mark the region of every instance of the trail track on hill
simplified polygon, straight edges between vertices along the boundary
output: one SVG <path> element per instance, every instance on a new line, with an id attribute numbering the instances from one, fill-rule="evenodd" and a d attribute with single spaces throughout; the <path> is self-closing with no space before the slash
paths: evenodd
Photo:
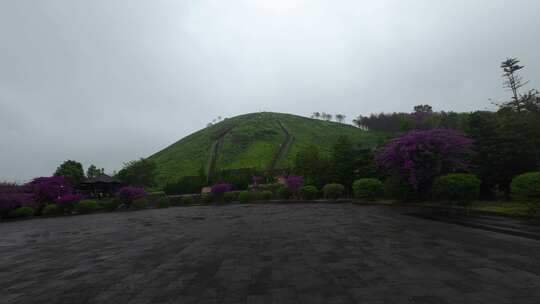
<path id="1" fill-rule="evenodd" d="M 279 149 L 277 153 L 275 154 L 270 166 L 269 170 L 274 170 L 290 149 L 294 141 L 294 136 L 292 136 L 289 132 L 281 122 L 281 121 L 277 120 L 277 123 L 285 135 L 285 139 L 283 143 L 281 144 Z"/>

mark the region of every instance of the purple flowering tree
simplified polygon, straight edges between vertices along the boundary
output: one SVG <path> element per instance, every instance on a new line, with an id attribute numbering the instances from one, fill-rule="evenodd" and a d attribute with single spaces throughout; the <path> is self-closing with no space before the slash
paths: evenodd
<path id="1" fill-rule="evenodd" d="M 42 177 L 36 178 L 31 182 L 28 185 L 33 193 L 34 193 L 35 199 L 39 204 L 41 204 L 54 201 L 65 195 L 72 194 L 73 190 L 66 179 L 61 176 L 54 176 L 50 177 Z"/>
<path id="2" fill-rule="evenodd" d="M 119 189 L 119 190 L 116 194 L 116 196 L 121 202 L 129 204 L 136 200 L 136 199 L 145 197 L 148 195 L 146 191 L 142 188 L 130 186 L 126 186 Z"/>
<path id="3" fill-rule="evenodd" d="M 454 130 L 448 129 L 434 129 L 423 131 L 412 131 L 404 135 L 393 140 L 379 152 L 376 158 L 378 165 L 389 174 L 399 177 L 403 181 L 407 183 L 419 192 L 430 187 L 432 182 L 437 176 L 453 172 L 466 171 L 470 168 L 469 159 L 473 152 L 473 141 L 469 138 Z"/>

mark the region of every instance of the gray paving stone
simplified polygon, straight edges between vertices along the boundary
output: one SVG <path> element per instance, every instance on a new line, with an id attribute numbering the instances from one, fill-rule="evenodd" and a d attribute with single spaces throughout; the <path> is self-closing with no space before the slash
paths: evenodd
<path id="1" fill-rule="evenodd" d="M 280 204 L 205 206 L 39 219 L 0 224 L 0 303 L 306 303 L 540 303 L 540 242 L 451 224 L 410 217 L 400 208 L 317 203 L 311 204 Z"/>

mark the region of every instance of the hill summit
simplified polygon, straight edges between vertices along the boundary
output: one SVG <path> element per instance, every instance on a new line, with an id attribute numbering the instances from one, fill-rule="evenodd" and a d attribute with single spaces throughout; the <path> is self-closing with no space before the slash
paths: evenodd
<path id="1" fill-rule="evenodd" d="M 297 152 L 304 147 L 311 145 L 318 146 L 321 153 L 326 154 L 330 152 L 333 145 L 341 134 L 347 136 L 354 142 L 363 144 L 366 148 L 374 146 L 381 140 L 381 136 L 370 132 L 364 131 L 350 125 L 334 122 L 326 121 L 288 114 L 267 112 L 261 112 L 242 115 L 227 119 L 191 134 L 149 157 L 157 163 L 159 184 L 164 184 L 170 181 L 174 181 L 183 176 L 193 176 L 204 170 L 206 175 L 217 170 L 252 168 L 263 170 L 289 168 Z"/>

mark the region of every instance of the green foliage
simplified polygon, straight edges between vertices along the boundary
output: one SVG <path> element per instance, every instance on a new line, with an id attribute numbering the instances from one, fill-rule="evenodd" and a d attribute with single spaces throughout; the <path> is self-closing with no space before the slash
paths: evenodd
<path id="1" fill-rule="evenodd" d="M 512 198 L 515 200 L 521 201 L 528 202 L 540 205 L 540 172 L 532 172 L 528 173 L 522 174 L 514 178 L 511 184 Z"/>
<path id="2" fill-rule="evenodd" d="M 279 187 L 276 192 L 276 196 L 281 199 L 288 200 L 292 195 L 292 193 L 290 189 L 286 187 Z"/>
<path id="3" fill-rule="evenodd" d="M 156 162 L 150 159 L 141 158 L 141 159 L 132 161 L 125 163 L 123 168 L 118 172 L 118 178 L 123 182 L 130 185 L 140 187 L 149 186 L 153 186 L 155 183 L 156 172 L 157 166 Z"/>
<path id="4" fill-rule="evenodd" d="M 10 214 L 11 217 L 19 218 L 28 217 L 34 215 L 34 209 L 30 207 L 26 206 L 22 207 L 20 207 L 11 211 Z"/>
<path id="5" fill-rule="evenodd" d="M 342 184 L 336 183 L 332 183 L 324 186 L 322 190 L 323 190 L 324 197 L 328 199 L 333 199 L 335 200 L 341 198 L 344 194 L 345 188 Z"/>
<path id="6" fill-rule="evenodd" d="M 435 198 L 452 203 L 458 203 L 464 205 L 470 204 L 473 201 L 478 199 L 480 191 L 480 180 L 475 175 L 462 173 L 455 174 L 448 174 L 437 178 L 434 182 L 432 191 Z"/>
<path id="7" fill-rule="evenodd" d="M 192 196 L 182 196 L 179 201 L 180 205 L 192 205 L 194 202 L 194 200 Z"/>
<path id="8" fill-rule="evenodd" d="M 98 201 L 98 203 L 102 209 L 109 211 L 113 211 L 116 210 L 121 203 L 118 199 L 114 198 L 115 199 L 106 199 Z"/>
<path id="9" fill-rule="evenodd" d="M 67 160 L 59 166 L 56 170 L 54 174 L 56 176 L 63 176 L 72 186 L 76 186 L 80 184 L 84 178 L 84 173 L 83 169 L 82 164 L 76 161 L 72 160 Z"/>
<path id="10" fill-rule="evenodd" d="M 88 179 L 90 179 L 101 176 L 105 175 L 104 168 L 98 169 L 95 165 L 91 164 L 87 169 L 87 171 L 86 175 Z"/>
<path id="11" fill-rule="evenodd" d="M 223 195 L 223 201 L 227 203 L 234 202 L 234 201 L 238 201 L 239 193 L 240 192 L 234 191 L 228 191 L 230 192 L 225 192 Z"/>
<path id="12" fill-rule="evenodd" d="M 165 195 L 166 196 L 161 196 L 155 199 L 154 204 L 156 208 L 167 208 L 171 206 L 171 203 L 169 198 Z"/>
<path id="13" fill-rule="evenodd" d="M 329 160 L 321 155 L 317 146 L 313 145 L 309 145 L 299 151 L 296 155 L 293 165 L 293 172 L 300 176 L 304 176 L 306 183 L 316 185 L 321 187 L 328 182 L 330 166 Z"/>
<path id="14" fill-rule="evenodd" d="M 355 198 L 369 200 L 374 200 L 383 196 L 384 192 L 384 187 L 383 183 L 379 180 L 374 178 L 364 178 L 355 181 L 352 187 Z"/>
<path id="15" fill-rule="evenodd" d="M 55 215 L 59 215 L 63 213 L 61 208 L 56 204 L 48 204 L 43 208 L 42 213 L 44 215 L 49 215 L 47 216 Z"/>
<path id="16" fill-rule="evenodd" d="M 340 136 L 337 141 L 333 148 L 331 161 L 332 175 L 332 179 L 337 182 L 350 187 L 355 177 L 355 164 L 357 156 L 357 152 L 352 141 L 348 137 L 344 136 Z"/>
<path id="17" fill-rule="evenodd" d="M 203 176 L 185 176 L 180 178 L 175 182 L 171 182 L 166 184 L 164 188 L 164 192 L 169 195 L 174 195 L 189 194 L 200 193 L 201 189 L 206 185 L 206 178 Z"/>
<path id="18" fill-rule="evenodd" d="M 100 208 L 99 204 L 95 201 L 91 200 L 83 200 L 74 205 L 74 211 L 80 214 L 92 213 L 100 209 Z"/>
<path id="19" fill-rule="evenodd" d="M 306 186 L 304 186 L 300 188 L 300 192 L 301 196 L 304 200 L 312 200 L 316 198 L 317 198 L 318 192 L 318 191 L 317 187 L 310 185 Z"/>
<path id="20" fill-rule="evenodd" d="M 148 209 L 146 208 L 148 208 L 150 204 L 148 199 L 144 197 L 143 198 L 139 198 L 134 200 L 131 204 L 131 207 L 136 210 Z"/>
<path id="21" fill-rule="evenodd" d="M 251 201 L 252 200 L 252 196 L 251 192 L 247 191 L 242 191 L 241 193 L 240 191 L 238 198 L 241 203 L 247 203 Z"/>
<path id="22" fill-rule="evenodd" d="M 273 192 L 266 190 L 265 191 L 261 191 L 259 194 L 259 198 L 262 200 L 267 201 L 272 199 L 274 195 Z"/>
<path id="23" fill-rule="evenodd" d="M 210 193 L 202 193 L 200 197 L 200 203 L 203 204 L 209 204 L 213 202 L 214 200 L 214 196 Z"/>
<path id="24" fill-rule="evenodd" d="M 404 202 L 409 202 L 415 200 L 417 197 L 416 192 L 408 183 L 403 181 L 398 177 L 393 176 L 386 179 L 384 183 L 384 193 L 387 198 L 393 199 Z"/>

